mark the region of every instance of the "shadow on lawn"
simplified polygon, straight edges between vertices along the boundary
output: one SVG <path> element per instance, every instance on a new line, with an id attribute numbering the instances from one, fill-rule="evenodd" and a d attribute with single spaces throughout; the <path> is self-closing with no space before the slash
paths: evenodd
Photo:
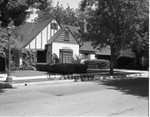
<path id="1" fill-rule="evenodd" d="M 4 89 L 8 89 L 9 87 L 9 89 L 14 87 L 11 87 L 13 86 L 7 83 L 0 83 L 0 93 L 4 93 Z"/>
<path id="2" fill-rule="evenodd" d="M 149 82 L 148 78 L 138 78 L 134 79 L 129 79 L 113 80 L 101 81 L 101 84 L 109 86 L 113 86 L 113 88 L 111 89 L 119 90 L 127 94 L 130 94 L 138 96 L 147 97 L 149 96 L 148 92 Z"/>

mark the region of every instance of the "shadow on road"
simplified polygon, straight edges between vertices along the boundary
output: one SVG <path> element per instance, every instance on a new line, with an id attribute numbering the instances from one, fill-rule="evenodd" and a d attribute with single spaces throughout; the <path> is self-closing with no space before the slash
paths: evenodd
<path id="1" fill-rule="evenodd" d="M 138 78 L 134 79 L 129 79 L 113 80 L 101 81 L 101 84 L 109 86 L 113 86 L 113 89 L 122 91 L 123 92 L 127 94 L 135 95 L 138 96 L 147 97 L 149 96 L 148 92 L 150 91 L 148 91 L 149 83 L 148 78 Z"/>

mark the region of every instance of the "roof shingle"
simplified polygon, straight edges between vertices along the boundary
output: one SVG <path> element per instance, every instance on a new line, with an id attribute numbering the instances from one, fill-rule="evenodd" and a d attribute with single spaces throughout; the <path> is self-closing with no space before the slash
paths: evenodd
<path id="1" fill-rule="evenodd" d="M 53 17 L 47 20 L 42 21 L 37 23 L 31 23 L 27 22 L 23 25 L 19 27 L 21 32 L 24 34 L 24 38 L 22 43 L 22 47 L 24 47 L 34 39 L 36 35 L 37 36 L 50 22 L 54 19 Z"/>

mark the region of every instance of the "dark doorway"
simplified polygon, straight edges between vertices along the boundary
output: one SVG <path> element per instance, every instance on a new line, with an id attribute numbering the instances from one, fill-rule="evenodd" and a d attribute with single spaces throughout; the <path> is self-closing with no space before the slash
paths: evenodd
<path id="1" fill-rule="evenodd" d="M 37 62 L 40 63 L 46 63 L 46 51 L 37 51 Z"/>

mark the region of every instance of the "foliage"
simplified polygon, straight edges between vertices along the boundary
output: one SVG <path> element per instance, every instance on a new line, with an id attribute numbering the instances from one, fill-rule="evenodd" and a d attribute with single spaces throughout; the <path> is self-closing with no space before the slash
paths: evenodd
<path id="1" fill-rule="evenodd" d="M 59 59 L 57 55 L 54 53 L 53 52 L 52 57 L 51 61 L 52 59 L 51 63 L 59 63 Z"/>
<path id="2" fill-rule="evenodd" d="M 76 14 L 74 10 L 75 9 L 70 8 L 69 4 L 68 6 L 65 10 L 62 6 L 60 6 L 58 2 L 56 7 L 54 7 L 53 12 L 54 13 L 52 13 L 58 22 L 62 24 L 70 25 L 74 26 L 78 26 L 78 24 Z"/>
<path id="3" fill-rule="evenodd" d="M 119 55 L 119 51 L 123 48 L 124 48 L 128 47 L 133 37 L 135 37 L 135 27 L 137 27 L 137 22 L 141 22 L 142 18 L 141 19 L 142 14 L 146 14 L 145 9 L 144 11 L 144 6 L 147 1 L 145 0 L 119 0 L 82 0 L 81 3 L 81 10 L 83 10 L 87 13 L 88 17 L 87 22 L 87 31 L 85 34 L 86 37 L 85 40 L 92 40 L 95 47 L 98 46 L 101 48 L 106 46 L 109 45 L 111 49 L 111 56 L 110 73 L 113 74 L 113 70 L 115 58 Z M 143 7 L 139 9 L 139 6 Z M 143 25 L 139 23 L 138 23 L 138 25 Z"/>
<path id="4" fill-rule="evenodd" d="M 131 68 L 129 69 L 135 68 L 135 58 L 125 57 L 119 57 L 117 60 L 117 68 L 129 68 L 127 69 Z"/>
<path id="5" fill-rule="evenodd" d="M 74 63 L 74 73 L 87 73 L 87 65 L 86 64 L 82 64 Z"/>
<path id="6" fill-rule="evenodd" d="M 83 21 L 84 21 L 84 17 L 85 17 L 83 12 L 79 11 L 81 10 L 71 8 L 68 4 L 68 7 L 67 8 L 63 8 L 63 6 L 59 4 L 59 1 L 56 6 L 53 6 L 52 4 L 52 0 L 49 4 L 49 8 L 43 11 L 39 11 L 38 14 L 39 15 L 37 19 L 35 20 L 38 21 L 45 20 L 53 16 L 57 21 L 58 22 L 61 24 L 74 26 L 78 26 L 82 27 Z"/>
<path id="7" fill-rule="evenodd" d="M 48 64 L 46 63 L 36 63 L 36 65 L 35 66 L 38 71 L 48 71 Z"/>
<path id="8" fill-rule="evenodd" d="M 6 27 L 11 23 L 13 23 L 13 25 L 18 26 L 22 24 L 23 24 L 27 17 L 31 12 L 29 9 L 32 8 L 36 8 L 41 10 L 45 10 L 44 9 L 49 6 L 47 6 L 48 0 L 12 0 L 14 1 L 10 0 L 1 0 L 0 3 L 0 17 L 1 27 Z"/>
<path id="9" fill-rule="evenodd" d="M 81 61 L 82 59 L 80 55 L 75 55 L 75 58 L 73 58 L 73 63 L 81 63 Z"/>
<path id="10" fill-rule="evenodd" d="M 87 66 L 88 69 L 108 69 L 110 65 L 110 62 L 107 60 L 99 59 L 97 60 L 85 60 L 84 62 Z"/>
<path id="11" fill-rule="evenodd" d="M 37 51 L 23 49 L 21 53 L 20 52 L 20 56 L 22 60 L 22 64 L 20 68 L 20 69 L 25 70 L 34 70 L 35 69 L 35 65 L 37 61 L 36 52 Z"/>
<path id="12" fill-rule="evenodd" d="M 136 64 L 136 66 L 142 67 L 142 63 L 141 61 L 142 57 L 150 58 L 149 57 L 149 11 L 148 2 L 149 1 L 141 3 L 139 6 L 137 6 L 139 10 L 138 9 L 137 19 L 135 23 L 134 21 L 134 27 L 133 38 L 131 38 L 131 41 L 130 46 L 132 49 L 132 50 L 135 54 L 137 59 Z"/>
<path id="13" fill-rule="evenodd" d="M 36 69 L 40 71 L 46 71 L 51 73 L 66 74 L 81 73 L 86 73 L 87 71 L 87 66 L 85 64 L 71 63 L 59 63 L 45 64 L 39 63 L 37 64 L 36 65 Z"/>
<path id="14" fill-rule="evenodd" d="M 0 73 L 1 71 L 4 72 L 5 70 L 5 59 L 2 57 L 0 57 Z"/>
<path id="15" fill-rule="evenodd" d="M 16 63 L 14 63 L 12 59 L 14 55 L 15 56 L 16 56 L 15 53 L 15 52 L 19 52 L 20 50 L 17 44 L 18 44 L 18 40 L 16 40 L 14 34 L 15 34 L 13 30 L 11 37 L 10 35 L 10 37 L 7 35 L 7 32 L 5 28 L 1 28 L 0 33 L 0 57 L 4 58 L 5 62 L 6 65 L 4 66 L 8 66 L 8 39 L 10 38 L 10 42 L 11 54 L 11 61 L 12 65 L 11 63 L 11 69 L 14 69 L 16 65 Z"/>

